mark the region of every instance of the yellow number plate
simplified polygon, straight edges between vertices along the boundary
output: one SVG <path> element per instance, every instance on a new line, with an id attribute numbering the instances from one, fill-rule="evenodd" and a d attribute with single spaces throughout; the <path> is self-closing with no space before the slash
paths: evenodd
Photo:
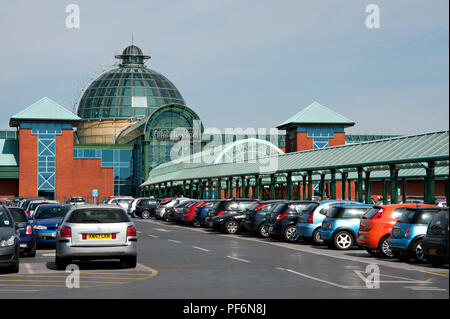
<path id="1" fill-rule="evenodd" d="M 102 239 L 112 239 L 112 234 L 87 234 L 87 239 L 90 240 L 95 239 L 93 240 Z"/>

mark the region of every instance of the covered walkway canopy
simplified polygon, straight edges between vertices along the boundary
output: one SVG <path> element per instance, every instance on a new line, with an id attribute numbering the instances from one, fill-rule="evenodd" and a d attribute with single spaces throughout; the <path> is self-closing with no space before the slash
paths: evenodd
<path id="1" fill-rule="evenodd" d="M 247 161 L 202 165 L 192 165 L 181 163 L 167 163 L 152 170 L 147 180 L 140 186 L 151 192 L 155 188 L 169 190 L 177 183 L 183 184 L 185 192 L 189 185 L 191 192 L 196 187 L 201 190 L 201 185 L 205 182 L 208 189 L 212 189 L 214 180 L 220 190 L 225 180 L 225 189 L 231 188 L 233 181 L 242 181 L 241 187 L 245 188 L 253 185 L 256 190 L 253 194 L 260 194 L 260 189 L 267 183 L 270 187 L 271 198 L 273 197 L 275 184 L 280 183 L 285 183 L 287 188 L 287 199 L 292 198 L 292 188 L 295 181 L 302 181 L 304 186 L 308 187 L 308 195 L 304 187 L 304 198 L 312 199 L 312 189 L 314 181 L 321 180 L 321 195 L 326 191 L 323 185 L 327 180 L 331 183 L 331 198 L 335 197 L 337 180 L 341 181 L 343 185 L 349 180 L 354 179 L 357 183 L 357 193 L 356 198 L 363 202 L 363 183 L 366 187 L 366 201 L 370 198 L 370 180 L 390 178 L 391 186 L 391 202 L 398 202 L 397 186 L 399 178 L 414 177 L 420 177 L 425 179 L 424 188 L 425 202 L 434 202 L 434 183 L 436 178 L 446 179 L 448 185 L 449 147 L 449 130 L 436 132 L 397 137 L 355 144 L 351 144 L 320 149 L 263 157 L 253 161 Z"/>

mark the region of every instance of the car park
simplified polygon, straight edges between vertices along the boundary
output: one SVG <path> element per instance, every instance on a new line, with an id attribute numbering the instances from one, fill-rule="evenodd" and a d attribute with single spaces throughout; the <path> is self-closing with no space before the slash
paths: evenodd
<path id="1" fill-rule="evenodd" d="M 427 258 L 423 248 L 423 240 L 427 232 L 428 226 L 434 216 L 446 208 L 434 207 L 414 207 L 412 208 L 407 208 L 406 212 L 402 215 L 392 229 L 392 234 L 389 243 L 394 257 L 399 258 L 402 260 L 408 260 L 412 257 L 416 262 L 427 262 Z"/>
<path id="2" fill-rule="evenodd" d="M 216 216 L 212 218 L 212 228 L 220 231 L 227 234 L 234 234 L 238 232 L 243 224 L 243 220 L 246 218 L 248 211 L 256 209 L 260 205 L 259 201 L 255 200 L 247 200 L 243 201 L 235 201 L 226 207 L 228 209 L 226 213 Z"/>
<path id="3" fill-rule="evenodd" d="M 272 211 L 269 217 L 268 227 L 269 237 L 276 239 L 281 239 L 288 242 L 296 242 L 299 238 L 296 227 L 299 218 L 302 213 L 309 213 L 315 209 L 319 205 L 319 201 L 290 201 L 282 204 Z"/>
<path id="4" fill-rule="evenodd" d="M 74 260 L 111 259 L 119 259 L 126 267 L 135 268 L 137 263 L 137 232 L 133 222 L 128 215 L 122 208 L 109 205 L 82 205 L 71 208 L 59 227 L 56 238 L 56 248 L 55 263 L 59 269 L 63 269 Z"/>
<path id="5" fill-rule="evenodd" d="M 248 231 L 256 233 L 257 236 L 262 237 L 269 237 L 268 229 L 267 218 L 270 213 L 278 206 L 282 205 L 286 201 L 278 200 L 269 201 L 261 202 L 255 209 L 247 211 L 246 214 L 245 219 L 242 220 L 242 226 Z"/>
<path id="6" fill-rule="evenodd" d="M 367 252 L 373 256 L 378 257 L 393 257 L 393 254 L 390 248 L 389 241 L 393 227 L 398 220 L 409 207 L 433 207 L 432 205 L 418 204 L 398 204 L 375 206 L 362 216 L 360 223 L 360 227 L 357 236 L 357 241 L 360 246 L 366 248 Z"/>
<path id="7" fill-rule="evenodd" d="M 331 248 L 335 248 L 339 250 L 347 250 L 352 248 L 357 242 L 356 240 L 360 225 L 360 220 L 365 213 L 373 207 L 372 205 L 358 204 L 350 205 L 341 205 L 333 207 L 327 212 L 327 216 L 323 221 L 322 226 L 319 233 L 325 244 L 326 244 Z"/>
<path id="8" fill-rule="evenodd" d="M 299 221 L 296 225 L 296 229 L 298 234 L 300 238 L 308 242 L 312 242 L 313 244 L 318 245 L 323 244 L 323 241 L 320 237 L 320 231 L 323 221 L 326 217 L 327 213 L 331 208 L 339 205 L 348 204 L 362 204 L 356 201 L 344 200 L 323 200 L 325 201 L 316 202 L 319 204 L 312 210 L 302 211 L 299 217 Z"/>
<path id="9" fill-rule="evenodd" d="M 449 213 L 448 209 L 441 211 L 434 216 L 431 221 L 427 229 L 427 232 L 423 240 L 423 248 L 425 259 L 432 263 L 434 265 L 441 265 L 449 263 Z"/>
<path id="10" fill-rule="evenodd" d="M 58 227 L 69 210 L 74 205 L 49 204 L 42 204 L 38 206 L 32 218 L 32 222 L 33 228 L 36 233 L 36 238 L 37 244 L 54 244 Z"/>
<path id="11" fill-rule="evenodd" d="M 36 235 L 35 231 L 32 226 L 32 225 L 25 212 L 22 208 L 18 207 L 7 207 L 7 208 L 11 215 L 16 225 L 16 227 L 20 233 L 20 251 L 28 257 L 34 257 L 36 254 Z"/>
<path id="12" fill-rule="evenodd" d="M 144 219 L 148 219 L 153 216 L 155 215 L 155 210 L 158 206 L 161 201 L 161 200 L 153 198 L 145 198 L 143 199 L 138 199 L 136 203 L 136 207 L 134 213 L 135 216 Z"/>
<path id="13" fill-rule="evenodd" d="M 10 272 L 15 273 L 19 272 L 20 260 L 20 235 L 18 230 L 15 225 L 14 221 L 11 215 L 5 206 L 0 205 L 0 267 L 5 268 Z"/>

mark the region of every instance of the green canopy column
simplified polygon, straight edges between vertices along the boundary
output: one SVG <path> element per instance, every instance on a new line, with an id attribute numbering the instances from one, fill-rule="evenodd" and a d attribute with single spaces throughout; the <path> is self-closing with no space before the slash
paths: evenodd
<path id="1" fill-rule="evenodd" d="M 387 205 L 389 203 L 388 198 L 389 200 L 388 191 L 387 180 L 385 179 L 382 180 L 383 192 L 383 205 Z"/>
<path id="2" fill-rule="evenodd" d="M 352 200 L 352 190 L 351 185 L 352 187 L 351 182 L 352 184 L 351 180 L 348 180 L 348 200 Z M 355 198 L 356 200 L 356 197 Z"/>
<path id="3" fill-rule="evenodd" d="M 189 187 L 189 196 L 190 198 L 194 198 L 194 180 L 190 180 Z"/>
<path id="4" fill-rule="evenodd" d="M 250 198 L 250 189 L 251 185 L 250 180 L 249 178 L 246 178 L 246 184 L 244 190 L 245 188 L 245 198 Z"/>
<path id="5" fill-rule="evenodd" d="M 208 179 L 207 183 L 208 185 L 208 199 L 213 199 L 213 183 L 211 179 Z"/>
<path id="6" fill-rule="evenodd" d="M 233 197 L 233 180 L 230 176 L 228 179 L 228 194 L 227 198 L 229 198 L 229 199 Z"/>
<path id="7" fill-rule="evenodd" d="M 222 180 L 219 178 L 218 177 L 217 184 L 217 199 L 222 199 L 222 184 L 221 186 Z"/>
<path id="8" fill-rule="evenodd" d="M 288 172 L 287 175 L 287 200 L 293 200 L 293 189 L 292 176 L 292 172 Z"/>
<path id="9" fill-rule="evenodd" d="M 307 177 L 306 175 L 302 175 L 302 182 L 303 186 L 302 193 L 302 200 L 306 200 L 307 196 Z"/>
<path id="10" fill-rule="evenodd" d="M 346 198 L 346 190 L 348 174 L 347 172 L 342 172 L 341 175 L 341 180 L 342 186 L 341 184 L 342 190 L 342 200 L 345 200 Z"/>
<path id="11" fill-rule="evenodd" d="M 259 186 L 260 184 L 259 191 L 259 195 L 260 193 L 259 198 L 260 200 L 264 200 L 264 186 L 262 177 L 259 177 Z"/>
<path id="12" fill-rule="evenodd" d="M 326 198 L 326 189 L 325 178 L 325 174 L 321 174 L 320 189 L 320 194 L 321 200 L 325 200 Z"/>
<path id="13" fill-rule="evenodd" d="M 313 194 L 313 186 L 312 175 L 312 171 L 308 171 L 307 173 L 308 179 L 308 195 L 307 199 L 310 200 L 312 200 Z"/>
<path id="14" fill-rule="evenodd" d="M 363 169 L 362 167 L 358 167 L 358 191 L 357 200 L 362 203 L 364 201 L 363 188 Z"/>
<path id="15" fill-rule="evenodd" d="M 407 184 L 405 176 L 403 179 L 402 177 L 402 203 L 406 203 L 407 195 Z"/>
<path id="16" fill-rule="evenodd" d="M 372 197 L 371 190 L 371 182 L 370 177 L 371 173 L 370 171 L 366 171 L 365 174 L 365 190 L 366 188 L 365 203 L 368 204 L 372 204 L 371 197 Z"/>
<path id="17" fill-rule="evenodd" d="M 298 181 L 297 184 L 297 200 L 301 200 L 301 181 Z"/>
<path id="18" fill-rule="evenodd" d="M 450 202 L 449 204 L 450 198 L 449 193 L 450 189 L 449 184 L 449 180 L 448 177 L 445 181 L 445 187 L 446 201 L 447 207 L 450 207 Z"/>
<path id="19" fill-rule="evenodd" d="M 149 147 L 150 141 L 146 139 L 144 139 L 143 143 L 143 147 L 144 157 L 143 155 L 144 163 L 144 180 L 146 180 L 148 178 L 149 174 Z"/>
<path id="20" fill-rule="evenodd" d="M 274 174 L 271 174 L 270 177 L 271 178 L 270 185 L 270 200 L 274 200 L 275 198 L 275 188 L 276 178 Z"/>
<path id="21" fill-rule="evenodd" d="M 260 189 L 261 185 L 260 182 L 259 175 L 255 175 L 254 177 L 255 183 L 254 191 L 252 193 L 252 198 L 257 199 L 258 199 L 260 193 Z"/>
<path id="22" fill-rule="evenodd" d="M 391 204 L 398 204 L 398 170 L 395 165 L 390 165 L 390 183 L 391 187 L 390 188 Z"/>
<path id="23" fill-rule="evenodd" d="M 425 202 L 427 204 L 435 204 L 435 163 L 433 162 L 428 162 L 428 165 L 426 169 L 425 190 L 426 190 L 425 195 L 426 193 Z"/>
<path id="24" fill-rule="evenodd" d="M 240 197 L 242 198 L 246 197 L 246 180 L 245 176 L 241 176 L 241 188 Z"/>
<path id="25" fill-rule="evenodd" d="M 336 171 L 335 169 L 331 169 L 330 172 L 331 176 L 330 191 L 330 198 L 334 200 L 335 198 L 336 200 Z"/>

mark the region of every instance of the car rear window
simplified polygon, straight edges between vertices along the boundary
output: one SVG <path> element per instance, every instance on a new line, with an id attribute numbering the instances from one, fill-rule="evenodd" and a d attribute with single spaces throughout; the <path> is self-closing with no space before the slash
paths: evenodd
<path id="1" fill-rule="evenodd" d="M 13 225 L 13 221 L 12 221 L 10 216 L 6 210 L 0 207 L 0 227 L 12 227 Z"/>
<path id="2" fill-rule="evenodd" d="M 17 208 L 9 208 L 10 213 L 14 221 L 18 223 L 24 222 L 28 222 L 28 218 L 27 218 L 26 214 L 23 209 Z"/>
<path id="3" fill-rule="evenodd" d="M 361 219 L 364 214 L 368 211 L 368 208 L 358 208 L 338 207 L 332 207 L 328 212 L 327 217 L 332 218 L 356 219 Z"/>
<path id="4" fill-rule="evenodd" d="M 303 213 L 308 214 L 312 212 L 318 205 L 317 203 L 296 203 L 294 204 L 289 204 L 288 208 L 290 211 L 294 211 L 298 213 Z"/>
<path id="5" fill-rule="evenodd" d="M 109 208 L 101 209 L 103 208 L 87 209 L 74 210 L 67 220 L 68 223 L 119 223 L 130 222 L 129 216 L 120 209 L 113 209 Z"/>
<path id="6" fill-rule="evenodd" d="M 447 211 L 442 211 L 433 217 L 430 223 L 429 228 L 429 232 L 432 234 L 448 234 L 449 220 L 449 212 Z"/>
<path id="7" fill-rule="evenodd" d="M 434 215 L 440 211 L 422 210 L 406 210 L 406 212 L 402 215 L 398 221 L 399 223 L 410 224 L 425 224 L 423 225 L 429 224 Z"/>
<path id="8" fill-rule="evenodd" d="M 61 218 L 65 217 L 65 216 L 71 207 L 72 206 L 40 206 L 34 217 L 36 219 L 44 219 L 57 218 Z"/>

